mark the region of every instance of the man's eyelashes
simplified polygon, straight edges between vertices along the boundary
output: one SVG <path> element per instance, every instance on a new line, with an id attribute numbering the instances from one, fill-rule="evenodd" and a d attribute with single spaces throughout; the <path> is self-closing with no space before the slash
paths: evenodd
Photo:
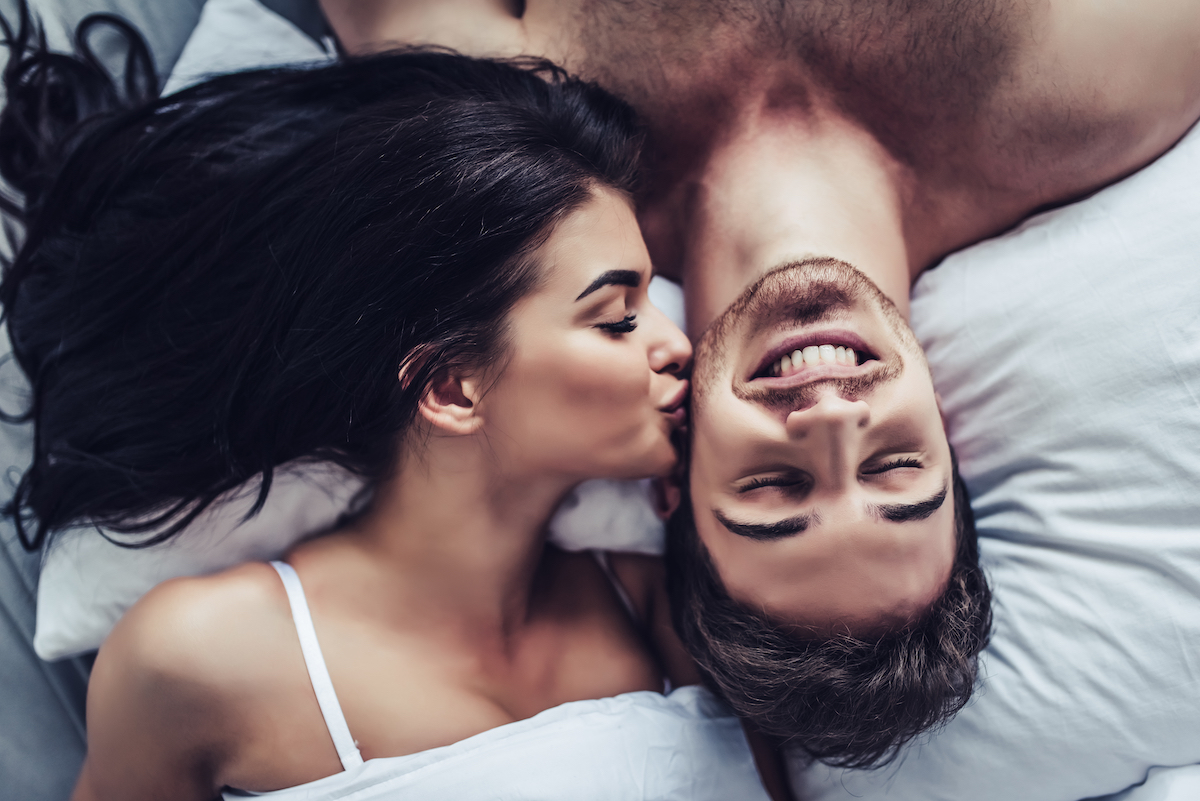
<path id="1" fill-rule="evenodd" d="M 801 491 L 810 487 L 813 480 L 805 475 L 775 475 L 769 476 L 756 477 L 737 487 L 737 493 L 744 493 L 767 487 L 775 487 L 792 491 Z M 902 468 L 922 468 L 923 464 L 917 459 L 910 457 L 906 457 L 875 465 L 861 471 L 863 475 L 878 475 Z"/>

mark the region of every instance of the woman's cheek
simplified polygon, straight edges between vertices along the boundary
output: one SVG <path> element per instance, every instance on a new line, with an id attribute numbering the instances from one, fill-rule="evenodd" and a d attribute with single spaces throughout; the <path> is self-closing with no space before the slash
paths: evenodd
<path id="1" fill-rule="evenodd" d="M 575 382 L 576 395 L 592 412 L 601 414 L 614 421 L 619 420 L 631 421 L 636 418 L 642 418 L 651 405 L 649 396 L 650 374 L 644 359 L 639 361 L 628 358 L 617 359 L 611 356 L 603 360 L 596 360 L 576 371 Z"/>
<path id="2" fill-rule="evenodd" d="M 638 472 L 655 470 L 659 459 L 657 438 L 662 437 L 655 399 L 651 397 L 652 375 L 644 350 L 632 347 L 627 342 L 584 342 L 569 335 L 559 340 L 547 339 L 530 342 L 506 373 L 511 393 L 506 402 L 510 430 L 529 431 L 530 458 L 579 466 L 584 462 L 593 463 L 594 469 Z"/>

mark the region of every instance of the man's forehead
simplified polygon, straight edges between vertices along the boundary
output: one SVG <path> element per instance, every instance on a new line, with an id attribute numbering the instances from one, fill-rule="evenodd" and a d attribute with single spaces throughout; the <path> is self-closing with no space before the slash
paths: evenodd
<path id="1" fill-rule="evenodd" d="M 957 529 L 952 516 L 946 520 L 921 522 L 912 537 L 902 539 L 877 535 L 884 524 L 844 524 L 815 549 L 806 540 L 813 532 L 772 543 L 756 543 L 732 537 L 705 545 L 717 575 L 735 601 L 762 608 L 772 618 L 790 623 L 821 625 L 832 622 L 855 623 L 856 627 L 886 621 L 907 621 L 920 614 L 944 592 L 957 552 Z"/>

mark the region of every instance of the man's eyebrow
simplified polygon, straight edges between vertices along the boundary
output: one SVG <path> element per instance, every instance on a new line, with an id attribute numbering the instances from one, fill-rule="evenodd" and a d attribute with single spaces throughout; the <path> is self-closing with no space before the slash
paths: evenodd
<path id="1" fill-rule="evenodd" d="M 944 485 L 936 494 L 925 500 L 910 504 L 882 504 L 870 506 L 870 510 L 877 516 L 892 522 L 899 523 L 926 519 L 936 512 L 943 504 L 948 494 L 948 485 Z"/>
<path id="2" fill-rule="evenodd" d="M 609 270 L 602 274 L 591 283 L 575 300 L 578 301 L 605 286 L 616 285 L 636 287 L 640 285 L 642 276 L 640 272 L 632 270 Z"/>
<path id="3" fill-rule="evenodd" d="M 776 540 L 803 533 L 812 524 L 812 517 L 808 515 L 801 515 L 781 520 L 771 523 L 746 523 L 736 522 L 727 518 L 719 509 L 713 509 L 713 514 L 722 525 L 733 534 L 757 540 Z"/>

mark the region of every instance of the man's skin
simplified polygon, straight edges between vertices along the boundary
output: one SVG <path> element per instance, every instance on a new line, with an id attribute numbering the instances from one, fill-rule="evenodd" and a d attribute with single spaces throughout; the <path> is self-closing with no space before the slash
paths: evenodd
<path id="1" fill-rule="evenodd" d="M 1006 229 L 1039 208 L 1075 199 L 1131 173 L 1165 151 L 1200 117 L 1200 6 L 1191 0 L 1041 0 L 905 1 L 867 0 L 725 0 L 335 0 L 321 4 L 344 46 L 355 53 L 402 43 L 436 43 L 479 55 L 542 55 L 628 99 L 649 126 L 649 182 L 641 202 L 643 227 L 660 273 L 684 280 L 691 329 L 697 336 L 749 283 L 786 257 L 817 255 L 837 257 L 863 269 L 904 311 L 910 282 L 945 254 Z"/>
<path id="2" fill-rule="evenodd" d="M 833 259 L 809 259 L 779 267 L 751 286 L 706 332 L 697 345 L 693 378 L 690 495 L 696 529 L 729 595 L 771 618 L 825 636 L 847 630 L 858 637 L 915 621 L 941 595 L 953 566 L 957 544 L 951 456 L 931 376 L 920 345 L 893 303 L 853 266 Z M 853 356 L 839 361 L 835 350 L 847 345 Z"/>
<path id="3" fill-rule="evenodd" d="M 628 99 L 648 125 L 647 185 L 639 200 L 639 216 L 657 271 L 683 281 L 690 334 L 698 341 L 691 487 L 698 532 L 732 595 L 784 622 L 822 629 L 840 626 L 867 628 L 918 614 L 946 581 L 952 540 L 952 500 L 923 517 L 886 512 L 927 502 L 947 486 L 950 459 L 927 369 L 904 326 L 912 281 L 946 254 L 1009 228 L 1036 210 L 1082 197 L 1135 171 L 1166 151 L 1200 116 L 1200 4 L 1192 0 L 895 0 L 623 0 L 321 0 L 344 46 L 356 53 L 403 43 L 443 44 L 476 55 L 542 55 Z M 811 364 L 789 377 L 756 374 L 768 354 L 789 342 L 856 346 L 860 362 L 852 367 Z M 786 319 L 780 312 L 803 302 L 814 269 L 850 300 Z M 776 315 L 773 329 L 755 331 L 754 320 L 723 318 L 730 305 Z M 883 293 L 861 289 L 859 275 Z M 758 537 L 769 523 L 777 536 Z"/>

